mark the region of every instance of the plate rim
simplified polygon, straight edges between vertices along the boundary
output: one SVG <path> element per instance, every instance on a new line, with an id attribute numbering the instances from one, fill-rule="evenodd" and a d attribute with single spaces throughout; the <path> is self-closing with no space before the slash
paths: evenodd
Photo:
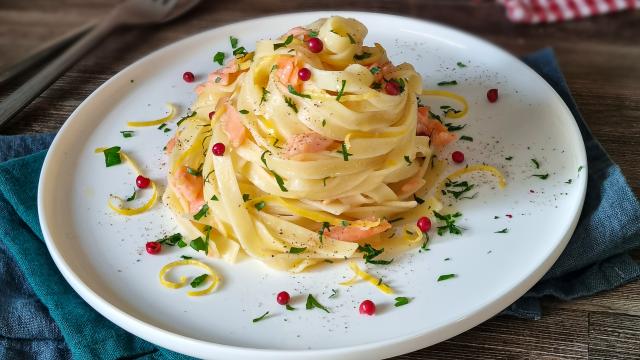
<path id="1" fill-rule="evenodd" d="M 210 32 L 224 32 L 225 28 L 242 25 L 247 25 L 258 20 L 271 21 L 297 16 L 312 16 L 323 17 L 333 15 L 358 18 L 358 16 L 390 17 L 397 21 L 408 19 L 416 21 L 470 38 L 519 63 L 542 82 L 559 101 L 561 107 L 573 121 L 570 126 L 578 142 L 578 161 L 582 161 L 586 173 L 588 166 L 584 141 L 575 118 L 565 102 L 548 82 L 521 60 L 504 49 L 480 37 L 436 21 L 403 15 L 362 11 L 342 11 L 322 10 L 284 13 L 252 18 L 225 24 L 195 33 L 161 47 L 143 56 L 120 70 L 92 92 L 69 116 L 56 135 L 45 158 L 39 178 L 37 201 L 38 216 L 46 246 L 58 269 L 77 294 L 96 311 L 113 323 L 134 335 L 150 342 L 180 353 L 188 353 L 193 356 L 210 356 L 214 353 L 224 357 L 242 356 L 246 358 L 273 359 L 319 359 L 339 355 L 345 359 L 357 359 L 385 357 L 398 355 L 428 347 L 462 333 L 491 318 L 511 304 L 537 283 L 555 262 L 564 250 L 576 227 L 581 214 L 586 194 L 587 184 L 586 180 L 581 181 L 580 202 L 562 237 L 550 254 L 527 276 L 517 285 L 507 290 L 495 300 L 482 304 L 467 316 L 445 324 L 434 329 L 392 338 L 388 340 L 350 346 L 309 350 L 265 349 L 221 344 L 193 338 L 160 328 L 135 317 L 113 305 L 99 295 L 76 275 L 57 248 L 48 225 L 44 191 L 51 179 L 52 158 L 63 139 L 63 135 L 78 114 L 104 90 L 125 72 L 162 52 L 181 45 L 196 37 L 201 37 Z"/>

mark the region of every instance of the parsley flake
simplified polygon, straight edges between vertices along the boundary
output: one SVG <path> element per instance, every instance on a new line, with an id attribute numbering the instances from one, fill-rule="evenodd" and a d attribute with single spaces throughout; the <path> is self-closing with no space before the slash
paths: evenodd
<path id="1" fill-rule="evenodd" d="M 179 256 L 183 259 L 188 260 L 193 258 L 190 256 L 184 255 Z"/>
<path id="2" fill-rule="evenodd" d="M 438 226 L 437 231 L 438 235 L 443 235 L 448 232 L 452 234 L 460 235 L 462 232 L 460 228 L 455 224 L 457 218 L 463 215 L 459 212 L 451 214 L 447 214 L 443 215 L 435 211 L 433 211 L 434 216 L 439 220 L 444 222 L 444 225 Z"/>
<path id="3" fill-rule="evenodd" d="M 457 65 L 460 69 L 461 68 L 467 67 L 467 65 L 459 61 L 458 60 Z"/>
<path id="4" fill-rule="evenodd" d="M 419 205 L 425 202 L 425 200 L 419 197 L 414 194 L 413 197 L 414 199 L 417 203 Z"/>
<path id="5" fill-rule="evenodd" d="M 174 246 L 181 240 L 183 239 L 182 234 L 178 233 L 177 233 L 170 235 L 157 240 L 155 242 L 166 245 L 170 246 Z"/>
<path id="6" fill-rule="evenodd" d="M 453 80 L 449 81 L 442 81 L 437 83 L 438 86 L 449 86 L 456 85 L 458 84 L 456 80 Z"/>
<path id="7" fill-rule="evenodd" d="M 299 248 L 297 247 L 292 247 L 289 249 L 289 253 L 294 254 L 299 254 L 305 251 L 308 248 L 304 247 Z"/>
<path id="8" fill-rule="evenodd" d="M 539 162 L 535 159 L 531 159 L 531 161 L 534 165 L 535 168 L 538 169 L 540 168 L 540 166 Z"/>
<path id="9" fill-rule="evenodd" d="M 412 162 L 409 156 L 407 154 L 406 156 L 405 154 L 404 159 L 407 164 L 407 166 L 409 166 L 413 163 Z"/>
<path id="10" fill-rule="evenodd" d="M 207 204 L 204 204 L 201 208 L 193 217 L 196 220 L 200 220 L 202 217 L 206 217 L 208 212 L 209 208 Z"/>
<path id="11" fill-rule="evenodd" d="M 508 228 L 504 228 L 504 229 L 494 232 L 495 233 L 508 233 Z"/>
<path id="12" fill-rule="evenodd" d="M 549 176 L 549 174 L 548 173 L 544 174 L 535 174 L 531 176 L 537 177 L 543 180 L 546 180 Z"/>
<path id="13" fill-rule="evenodd" d="M 320 309 L 328 313 L 330 313 L 330 311 L 316 300 L 313 296 L 314 295 L 309 294 L 306 301 L 306 309 L 309 310 L 316 308 Z"/>
<path id="14" fill-rule="evenodd" d="M 506 159 L 504 160 L 511 161 L 513 158 L 513 156 L 509 156 L 504 158 Z"/>
<path id="15" fill-rule="evenodd" d="M 261 100 L 259 105 L 262 105 L 263 102 L 267 100 L 267 96 L 271 93 L 263 87 L 262 89 L 262 93 Z"/>
<path id="16" fill-rule="evenodd" d="M 347 35 L 349 39 L 351 44 L 356 44 L 356 42 L 352 35 L 349 33 L 347 33 Z"/>
<path id="17" fill-rule="evenodd" d="M 343 95 L 346 84 L 346 80 L 342 80 L 341 85 L 341 87 L 336 97 L 336 101 L 340 101 L 340 99 Z"/>
<path id="18" fill-rule="evenodd" d="M 214 55 L 213 60 L 213 61 L 219 64 L 219 65 L 223 65 L 224 57 L 225 59 L 225 54 L 222 52 L 218 52 Z"/>
<path id="19" fill-rule="evenodd" d="M 346 143 L 342 143 L 341 148 L 342 149 L 337 151 L 337 152 L 342 154 L 343 156 L 343 160 L 345 161 L 349 161 L 349 156 L 354 155 L 350 153 L 349 153 L 346 147 Z"/>
<path id="20" fill-rule="evenodd" d="M 363 246 L 358 246 L 357 250 L 363 253 L 363 259 L 366 261 L 364 262 L 376 265 L 387 265 L 391 263 L 394 259 L 388 260 L 380 260 L 375 258 L 380 255 L 384 252 L 384 248 L 378 249 L 373 248 L 370 244 L 366 244 Z"/>
<path id="21" fill-rule="evenodd" d="M 266 205 L 265 201 L 261 201 L 255 204 L 254 205 L 255 208 L 259 211 L 261 211 Z"/>
<path id="22" fill-rule="evenodd" d="M 338 294 L 338 290 L 336 289 L 330 289 L 332 290 L 332 294 L 328 297 L 331 298 L 336 298 Z"/>
<path id="23" fill-rule="evenodd" d="M 456 277 L 458 275 L 454 274 L 443 274 L 438 277 L 437 280 L 439 282 L 451 279 Z"/>
<path id="24" fill-rule="evenodd" d="M 178 126 L 179 126 L 186 120 L 193 117 L 197 114 L 195 111 L 194 111 L 189 114 L 186 115 L 179 120 L 176 124 Z"/>
<path id="25" fill-rule="evenodd" d="M 380 72 L 381 69 L 380 68 L 376 66 L 377 67 L 372 67 L 370 70 L 371 73 L 375 75 L 376 74 L 379 72 Z"/>
<path id="26" fill-rule="evenodd" d="M 127 198 L 126 199 L 127 203 L 128 202 L 135 200 L 137 193 L 135 189 L 134 190 L 132 194 L 132 195 Z"/>
<path id="27" fill-rule="evenodd" d="M 326 222 L 324 222 L 323 221 L 322 226 L 318 232 L 319 236 L 320 243 L 324 242 L 323 241 L 324 233 L 325 230 L 329 230 L 330 227 L 330 223 Z"/>
<path id="28" fill-rule="evenodd" d="M 298 110 L 295 104 L 291 98 L 284 96 L 285 103 L 296 113 L 298 113 Z"/>
<path id="29" fill-rule="evenodd" d="M 209 275 L 207 274 L 203 274 L 199 276 L 198 276 L 191 281 L 190 286 L 193 288 L 199 287 L 201 285 L 205 282 Z"/>
<path id="30" fill-rule="evenodd" d="M 409 303 L 410 301 L 410 299 L 406 297 L 396 297 L 394 306 L 397 307 L 405 305 Z"/>
<path id="31" fill-rule="evenodd" d="M 368 58 L 372 56 L 372 54 L 368 52 L 364 52 L 360 54 L 356 54 L 353 56 L 354 60 L 363 60 Z"/>
<path id="32" fill-rule="evenodd" d="M 292 85 L 288 85 L 288 89 L 289 93 L 300 97 L 311 99 L 311 96 L 306 94 L 298 93 Z"/>
<path id="33" fill-rule="evenodd" d="M 243 109 L 238 112 L 244 115 L 249 114 L 249 111 L 245 109 Z"/>
<path id="34" fill-rule="evenodd" d="M 232 53 L 233 55 L 237 57 L 239 56 L 243 56 L 247 54 L 247 52 L 245 48 L 243 47 L 239 47 L 235 49 L 234 49 Z"/>
<path id="35" fill-rule="evenodd" d="M 231 49 L 235 49 L 237 47 L 238 43 L 238 39 L 232 36 L 229 37 L 231 47 L 233 48 Z"/>
<path id="36" fill-rule="evenodd" d="M 135 131 L 120 131 L 121 135 L 122 133 L 123 138 L 129 138 L 133 136 L 134 132 Z"/>
<path id="37" fill-rule="evenodd" d="M 260 321 L 266 318 L 269 313 L 269 311 L 266 312 L 262 315 L 256 318 L 252 319 L 252 322 L 255 323 Z"/>
<path id="38" fill-rule="evenodd" d="M 473 142 L 473 138 L 469 136 L 464 135 L 462 136 L 461 136 L 459 140 L 468 141 Z"/>
<path id="39" fill-rule="evenodd" d="M 121 147 L 117 146 L 113 146 L 115 147 L 108 148 L 104 150 L 103 149 L 103 153 L 105 158 L 105 163 L 106 167 L 109 167 L 120 164 L 122 161 L 120 154 Z"/>
<path id="40" fill-rule="evenodd" d="M 291 306 L 292 305 L 286 304 L 285 308 L 287 309 L 285 310 L 292 311 L 297 310 Z"/>
<path id="41" fill-rule="evenodd" d="M 204 239 L 201 238 L 203 237 L 199 237 L 190 241 L 190 247 L 196 251 L 204 251 L 206 255 L 207 253 L 208 255 L 208 248 L 207 244 Z"/>
<path id="42" fill-rule="evenodd" d="M 288 46 L 293 40 L 293 35 L 289 35 L 285 40 L 284 42 L 280 43 L 276 43 L 273 45 L 273 49 L 276 50 L 280 48 Z"/>

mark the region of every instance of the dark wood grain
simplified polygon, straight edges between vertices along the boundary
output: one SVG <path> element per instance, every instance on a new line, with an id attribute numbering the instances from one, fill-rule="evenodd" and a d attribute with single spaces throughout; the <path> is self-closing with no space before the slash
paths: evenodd
<path id="1" fill-rule="evenodd" d="M 53 131 L 58 129 L 73 110 L 102 83 L 129 64 L 152 51 L 186 36 L 234 21 L 278 13 L 317 9 L 360 10 L 400 14 L 437 21 L 474 33 L 495 43 L 520 56 L 546 46 L 553 47 L 581 112 L 594 133 L 624 172 L 636 194 L 640 193 L 640 83 L 640 12 L 630 12 L 563 24 L 536 26 L 515 25 L 508 22 L 501 7 L 490 1 L 400 0 L 298 0 L 276 1 L 235 0 L 231 1 L 206 1 L 188 16 L 161 27 L 121 30 L 102 43 L 29 106 L 7 127 L 0 130 L 0 134 L 12 134 Z M 537 322 L 504 317 L 495 318 L 467 332 L 435 346 L 402 356 L 397 359 L 501 359 L 590 358 L 597 359 L 640 358 L 640 283 L 631 283 L 616 290 L 573 302 L 545 301 L 545 317 Z M 11 62 L 43 42 L 102 15 L 117 2 L 104 0 L 32 0 L 28 1 L 0 0 L 0 64 Z M 19 81 L 0 87 L 0 100 L 19 85 Z"/>

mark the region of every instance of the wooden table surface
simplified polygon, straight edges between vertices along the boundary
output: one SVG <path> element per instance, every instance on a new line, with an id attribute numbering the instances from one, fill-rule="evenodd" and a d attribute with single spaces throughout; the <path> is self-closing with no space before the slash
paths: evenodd
<path id="1" fill-rule="evenodd" d="M 640 194 L 640 31 L 640 12 L 628 12 L 587 20 L 556 25 L 534 26 L 515 25 L 508 22 L 501 7 L 493 2 L 468 1 L 370 0 L 291 0 L 287 1 L 205 0 L 197 9 L 181 19 L 161 27 L 121 30 L 102 43 L 14 119 L 10 125 L 0 130 L 0 134 L 19 134 L 57 130 L 74 109 L 101 84 L 126 66 L 152 51 L 187 36 L 231 22 L 270 14 L 320 9 L 361 10 L 408 15 L 448 24 L 485 38 L 520 56 L 548 45 L 553 47 L 581 112 L 596 136 L 622 169 L 636 194 Z M 544 301 L 544 316 L 539 322 L 505 317 L 496 317 L 456 337 L 432 347 L 398 357 L 398 359 L 450 359 L 455 358 L 494 359 L 498 358 L 529 359 L 550 358 L 640 359 L 640 282 L 634 282 L 610 292 L 571 302 Z M 0 64 L 11 62 L 39 44 L 102 15 L 117 1 L 97 0 L 73 1 L 30 0 L 26 1 L 0 0 Z M 0 100 L 18 85 L 20 80 L 0 88 Z"/>

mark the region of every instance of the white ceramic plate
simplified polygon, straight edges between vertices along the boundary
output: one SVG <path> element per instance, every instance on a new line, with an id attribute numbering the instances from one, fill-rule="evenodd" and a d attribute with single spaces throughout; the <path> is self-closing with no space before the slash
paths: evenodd
<path id="1" fill-rule="evenodd" d="M 51 255 L 67 281 L 96 310 L 127 331 L 169 349 L 202 358 L 283 359 L 367 359 L 389 357 L 432 345 L 462 332 L 490 318 L 517 299 L 547 271 L 564 248 L 578 220 L 586 188 L 586 171 L 577 170 L 586 163 L 584 146 L 577 125 L 563 101 L 545 81 L 517 59 L 485 41 L 441 25 L 404 17 L 354 12 L 315 12 L 275 16 L 240 22 L 195 35 L 153 53 L 120 72 L 94 92 L 68 119 L 51 147 L 42 170 L 38 202 L 41 225 Z M 187 297 L 184 290 L 171 290 L 161 286 L 156 277 L 160 267 L 184 254 L 195 255 L 192 249 L 170 249 L 155 257 L 145 254 L 145 243 L 177 230 L 168 211 L 160 206 L 143 215 L 127 218 L 115 215 L 105 205 L 109 194 L 129 195 L 135 178 L 125 165 L 105 169 L 103 157 L 93 153 L 95 147 L 119 145 L 141 163 L 146 173 L 163 185 L 166 167 L 162 148 L 172 134 L 152 128 L 136 130 L 135 136 L 124 140 L 120 134 L 128 120 L 149 119 L 164 114 L 167 101 L 180 105 L 183 114 L 194 99 L 193 86 L 182 81 L 182 72 L 189 70 L 202 80 L 215 66 L 211 56 L 217 51 L 230 52 L 229 35 L 236 36 L 250 50 L 256 40 L 278 36 L 290 28 L 335 14 L 356 18 L 370 28 L 366 43 L 380 42 L 395 63 L 411 62 L 424 77 L 425 87 L 434 88 L 439 81 L 456 79 L 460 85 L 449 88 L 467 97 L 471 113 L 460 122 L 468 125 L 460 134 L 474 137 L 474 142 L 459 141 L 449 148 L 464 150 L 468 163 L 485 162 L 504 170 L 509 186 L 501 192 L 484 180 L 475 199 L 458 201 L 464 235 L 433 237 L 429 252 L 413 250 L 398 257 L 391 266 L 371 268 L 402 295 L 413 299 L 409 305 L 394 308 L 393 299 L 365 283 L 344 289 L 336 284 L 352 275 L 343 263 L 300 275 L 277 272 L 249 259 L 232 266 L 214 258 L 205 260 L 220 272 L 225 282 L 214 294 L 198 298 Z M 295 311 L 288 311 L 275 303 L 275 294 L 283 289 L 292 293 Z M 379 304 L 375 317 L 358 315 L 357 306 L 366 297 Z M 332 311 L 304 310 L 304 299 L 309 292 Z M 500 88 L 499 102 L 490 105 L 485 95 L 488 88 Z M 273 316 L 255 324 L 250 320 L 269 310 Z M 437 283 L 439 274 L 457 273 L 454 279 Z M 436 108 L 445 102 L 436 99 L 427 102 Z M 532 157 L 540 161 L 541 169 L 533 169 Z M 530 175 L 550 173 L 545 181 Z M 335 298 L 328 298 L 336 287 L 340 294 Z M 507 234 L 494 233 L 508 227 Z M 455 64 L 460 61 L 468 66 L 461 68 Z"/>

